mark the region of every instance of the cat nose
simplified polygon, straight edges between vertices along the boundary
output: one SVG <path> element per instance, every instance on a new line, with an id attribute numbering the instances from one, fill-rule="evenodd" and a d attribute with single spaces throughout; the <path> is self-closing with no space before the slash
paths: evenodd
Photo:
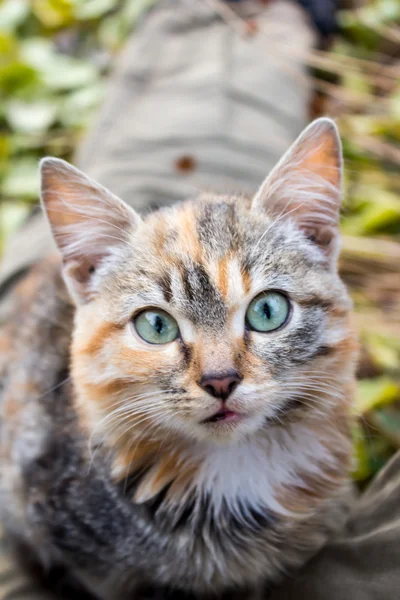
<path id="1" fill-rule="evenodd" d="M 225 373 L 210 373 L 203 376 L 199 383 L 200 387 L 212 396 L 224 400 L 226 400 L 229 396 L 237 387 L 243 378 L 235 371 L 232 370 Z"/>

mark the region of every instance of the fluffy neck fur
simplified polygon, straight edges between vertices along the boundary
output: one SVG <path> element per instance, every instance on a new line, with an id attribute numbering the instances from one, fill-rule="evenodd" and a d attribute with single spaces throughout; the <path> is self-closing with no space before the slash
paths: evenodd
<path id="1" fill-rule="evenodd" d="M 126 439 L 117 432 L 101 428 L 101 420 L 89 428 L 97 432 L 92 441 L 94 454 L 97 442 L 105 443 L 112 457 L 114 479 L 128 489 L 133 501 L 138 504 L 152 502 L 163 490 L 163 509 L 179 516 L 187 504 L 194 503 L 200 511 L 205 497 L 216 518 L 227 509 L 250 525 L 255 514 L 269 513 L 276 516 L 299 518 L 311 513 L 323 498 L 335 493 L 346 480 L 350 462 L 349 410 L 352 393 L 352 378 L 350 372 L 346 378 L 343 373 L 343 387 L 332 386 L 333 402 L 326 389 L 320 390 L 318 400 L 331 408 L 315 412 L 305 419 L 299 419 L 295 411 L 289 420 L 275 420 L 255 435 L 230 444 L 208 441 L 189 441 L 166 430 L 149 432 L 147 437 L 140 430 Z M 336 405 L 338 395 L 343 399 L 340 406 Z"/>

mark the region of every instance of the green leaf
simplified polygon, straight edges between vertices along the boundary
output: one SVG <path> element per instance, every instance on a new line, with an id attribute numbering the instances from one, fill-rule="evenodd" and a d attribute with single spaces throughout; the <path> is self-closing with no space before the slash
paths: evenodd
<path id="1" fill-rule="evenodd" d="M 357 481 L 362 481 L 366 479 L 370 476 L 371 472 L 369 457 L 368 447 L 364 431 L 360 424 L 356 422 L 354 423 L 352 428 L 353 448 L 353 464 L 352 477 Z"/>
<path id="2" fill-rule="evenodd" d="M 73 23 L 74 18 L 73 11 L 73 2 L 70 0 L 32 0 L 32 8 L 35 15 L 46 28 L 58 28 L 67 26 Z"/>
<path id="3" fill-rule="evenodd" d="M 97 82 L 92 85 L 73 92 L 66 97 L 61 107 L 60 114 L 60 122 L 67 127 L 81 127 L 86 126 L 93 115 L 95 108 L 98 107 L 104 95 L 104 86 L 102 82 Z"/>
<path id="4" fill-rule="evenodd" d="M 354 464 L 352 472 L 353 479 L 360 482 L 370 479 L 387 461 L 393 453 L 393 447 L 390 441 L 381 436 L 377 436 L 375 429 L 373 435 L 368 431 L 359 423 L 355 423 L 352 429 L 353 445 L 353 462 Z"/>
<path id="5" fill-rule="evenodd" d="M 58 104 L 55 100 L 40 100 L 32 102 L 27 102 L 15 99 L 10 101 L 6 104 L 5 111 L 5 116 L 10 126 L 16 131 L 20 133 L 41 133 L 47 130 L 54 122 L 57 116 Z"/>
<path id="6" fill-rule="evenodd" d="M 368 447 L 370 470 L 371 476 L 375 475 L 387 462 L 393 454 L 393 448 L 391 443 L 385 438 L 381 436 L 377 436 L 375 431 L 374 437 L 369 437 L 367 443 Z"/>
<path id="7" fill-rule="evenodd" d="M 21 46 L 21 54 L 28 63 L 39 71 L 44 83 L 50 90 L 61 91 L 78 88 L 89 84 L 97 80 L 99 76 L 98 72 L 94 66 L 88 61 L 78 59 L 61 54 L 55 51 L 52 43 L 47 40 L 32 38 L 24 42 Z"/>
<path id="8" fill-rule="evenodd" d="M 19 61 L 15 61 L 6 65 L 0 66 L 0 93 L 7 95 L 16 94 L 29 88 L 38 83 L 39 79 L 38 72 L 31 66 Z"/>
<path id="9" fill-rule="evenodd" d="M 22 40 L 20 44 L 20 51 L 22 59 L 24 60 L 37 69 L 42 69 L 45 63 L 52 60 L 55 53 L 53 43 L 48 39 L 37 37 L 29 37 Z"/>
<path id="10" fill-rule="evenodd" d="M 371 358 L 376 366 L 384 370 L 394 371 L 400 368 L 400 350 L 390 338 L 372 333 L 367 331 L 363 336 L 365 340 Z"/>
<path id="11" fill-rule="evenodd" d="M 126 29 L 125 22 L 123 18 L 120 14 L 116 14 L 103 19 L 100 25 L 98 33 L 100 44 L 112 51 L 114 51 L 118 49 L 126 38 L 127 34 Z"/>
<path id="12" fill-rule="evenodd" d="M 77 2 L 74 13 L 75 17 L 79 20 L 87 20 L 99 18 L 117 6 L 119 0 L 81 0 Z"/>
<path id="13" fill-rule="evenodd" d="M 157 0 L 136 0 L 132 2 L 128 0 L 123 7 L 123 9 L 114 15 L 104 19 L 100 25 L 99 30 L 99 39 L 101 44 L 113 51 L 118 49 L 135 26 L 142 15 L 154 5 Z"/>
<path id="14" fill-rule="evenodd" d="M 4 196 L 11 198 L 16 198 L 33 199 L 38 197 L 39 191 L 39 179 L 38 160 L 32 157 L 22 157 L 24 158 L 14 159 L 14 160 L 9 171 L 4 178 L 1 187 L 1 191 Z"/>
<path id="15" fill-rule="evenodd" d="M 136 0 L 133 2 L 128 0 L 125 4 L 122 13 L 125 19 L 128 26 L 131 27 L 135 26 L 144 13 L 150 9 L 158 0 Z"/>
<path id="16" fill-rule="evenodd" d="M 393 21 L 394 23 L 400 19 L 400 5 L 399 0 L 380 0 L 378 3 L 377 9 L 380 16 L 381 21 L 387 23 Z"/>
<path id="17" fill-rule="evenodd" d="M 354 412 L 358 415 L 362 415 L 375 408 L 394 402 L 400 398 L 400 386 L 388 377 L 383 376 L 372 379 L 365 379 L 357 382 L 356 394 L 354 406 Z"/>
<path id="18" fill-rule="evenodd" d="M 380 39 L 379 34 L 373 29 L 357 17 L 354 11 L 347 10 L 338 12 L 338 21 L 340 26 L 344 33 L 357 43 L 357 46 L 368 49 L 369 51 L 377 49 Z"/>
<path id="19" fill-rule="evenodd" d="M 13 32 L 24 22 L 28 15 L 30 10 L 29 1 L 27 0 L 4 0 L 0 5 L 0 30 L 3 32 Z"/>
<path id="20" fill-rule="evenodd" d="M 352 71 L 347 72 L 345 71 L 342 78 L 342 84 L 346 89 L 361 93 L 371 93 L 372 88 L 368 80 L 365 76 L 360 73 Z"/>
<path id="21" fill-rule="evenodd" d="M 48 87 L 54 90 L 65 90 L 72 89 L 87 85 L 94 81 L 98 78 L 98 74 L 94 66 L 88 62 L 64 56 L 59 56 L 54 62 L 46 66 L 43 70 L 43 78 Z"/>
<path id="22" fill-rule="evenodd" d="M 397 224 L 400 228 L 400 199 L 398 195 L 382 188 L 371 185 L 367 186 L 360 186 L 360 194 L 354 197 L 354 204 L 359 207 L 356 215 L 352 216 L 346 216 L 343 220 L 343 224 L 342 231 L 350 235 L 368 235 L 384 231 L 389 227 L 391 231 Z"/>
<path id="23" fill-rule="evenodd" d="M 8 238 L 23 222 L 28 215 L 30 208 L 26 203 L 13 201 L 14 202 L 2 202 L 0 205 L 0 249 L 3 247 Z"/>
<path id="24" fill-rule="evenodd" d="M 7 34 L 0 33 L 0 64 L 7 64 L 11 60 L 17 60 L 18 56 L 18 43 L 15 37 L 11 35 Z"/>
<path id="25" fill-rule="evenodd" d="M 389 406 L 375 411 L 370 415 L 369 420 L 370 424 L 375 428 L 396 448 L 400 448 L 400 410 L 394 406 Z"/>
<path id="26" fill-rule="evenodd" d="M 9 155 L 10 149 L 10 143 L 9 136 L 4 135 L 0 135 L 0 165 L 6 161 Z"/>
<path id="27" fill-rule="evenodd" d="M 400 89 L 396 89 L 396 90 L 392 95 L 389 101 L 390 102 L 389 111 L 390 109 L 390 114 L 393 119 L 397 119 L 400 120 Z"/>

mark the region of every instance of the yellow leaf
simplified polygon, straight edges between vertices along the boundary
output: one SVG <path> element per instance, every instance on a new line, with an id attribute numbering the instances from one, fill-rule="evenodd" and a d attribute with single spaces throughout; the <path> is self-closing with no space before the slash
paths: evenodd
<path id="1" fill-rule="evenodd" d="M 362 415 L 371 410 L 380 406 L 394 402 L 400 399 L 400 386 L 388 377 L 383 376 L 373 379 L 366 379 L 358 381 L 355 400 L 353 408 L 355 414 Z"/>
<path id="2" fill-rule="evenodd" d="M 44 26 L 51 29 L 69 25 L 74 21 L 73 6 L 72 0 L 33 0 L 32 4 L 34 13 Z"/>

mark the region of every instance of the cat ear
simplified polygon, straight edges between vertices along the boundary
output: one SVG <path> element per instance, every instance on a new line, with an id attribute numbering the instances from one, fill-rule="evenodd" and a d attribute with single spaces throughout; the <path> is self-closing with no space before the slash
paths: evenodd
<path id="1" fill-rule="evenodd" d="M 88 301 L 94 292 L 91 285 L 94 273 L 103 259 L 112 254 L 129 240 L 129 236 L 140 220 L 139 215 L 116 196 L 65 161 L 49 157 L 42 160 L 40 164 L 41 178 L 41 199 L 43 208 L 49 221 L 54 239 L 63 257 L 64 269 L 64 278 L 74 300 L 79 304 Z"/>
<path id="2" fill-rule="evenodd" d="M 279 219 L 289 218 L 296 222 L 310 240 L 319 246 L 333 264 L 336 260 L 339 248 L 339 217 L 342 194 L 342 152 L 339 134 L 335 123 L 327 118 L 320 118 L 309 125 L 298 138 L 265 180 L 253 200 L 253 209 L 264 210 L 274 218 Z"/>

